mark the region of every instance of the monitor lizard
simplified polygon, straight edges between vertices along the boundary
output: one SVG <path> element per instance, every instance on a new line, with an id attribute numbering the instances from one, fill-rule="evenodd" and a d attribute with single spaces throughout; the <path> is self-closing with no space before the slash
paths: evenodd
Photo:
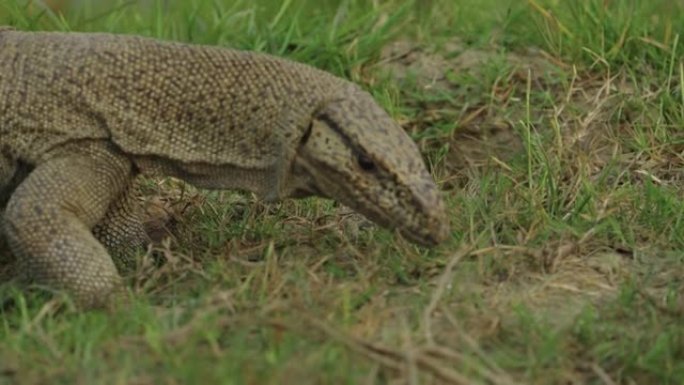
<path id="1" fill-rule="evenodd" d="M 138 174 L 176 177 L 199 188 L 247 190 L 268 201 L 316 195 L 332 199 L 352 208 L 381 226 L 396 229 L 412 242 L 429 246 L 445 241 L 451 231 L 444 201 L 413 140 L 366 91 L 349 81 L 304 64 L 261 53 L 167 41 L 137 36 L 97 33 L 26 32 L 0 27 L 0 208 L 3 212 L 1 232 L 16 258 L 21 279 L 68 292 L 84 308 L 105 304 L 113 294 L 121 292 L 123 281 L 110 254 L 147 241 L 133 197 L 132 181 Z"/>

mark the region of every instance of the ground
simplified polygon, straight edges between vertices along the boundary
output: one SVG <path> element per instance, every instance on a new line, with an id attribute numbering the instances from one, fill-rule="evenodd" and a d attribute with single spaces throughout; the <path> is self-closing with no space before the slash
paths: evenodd
<path id="1" fill-rule="evenodd" d="M 206 1 L 53 2 L 51 10 L 36 2 L 9 0 L 0 5 L 0 21 L 24 29 L 111 31 L 263 51 L 306 62 L 358 82 L 372 93 L 416 140 L 447 200 L 453 227 L 452 239 L 435 249 L 418 248 L 343 207 L 318 198 L 264 205 L 247 193 L 199 191 L 172 179 L 142 180 L 149 227 L 160 241 L 144 257 L 129 282 L 135 300 L 125 312 L 77 311 L 66 298 L 25 291 L 10 282 L 0 284 L 0 384 L 75 383 L 177 384 L 205 380 L 212 383 L 335 384 L 684 384 L 684 49 L 680 41 L 684 23 L 684 5 L 670 1 L 589 0 L 580 2 L 471 0 L 395 1 Z"/>

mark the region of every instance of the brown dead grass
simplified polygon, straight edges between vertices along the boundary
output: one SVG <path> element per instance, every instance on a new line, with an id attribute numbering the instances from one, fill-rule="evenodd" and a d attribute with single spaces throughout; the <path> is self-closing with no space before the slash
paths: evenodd
<path id="1" fill-rule="evenodd" d="M 511 53 L 503 54 L 494 49 L 488 50 L 469 48 L 460 39 L 452 39 L 437 48 L 430 49 L 410 41 L 397 41 L 387 46 L 383 51 L 379 65 L 381 71 L 389 73 L 399 87 L 417 87 L 419 93 L 426 94 L 448 93 L 458 95 L 451 102 L 425 105 L 417 119 L 407 125 L 410 131 L 419 132 L 432 123 L 444 118 L 443 113 L 452 113 L 458 127 L 448 141 L 452 148 L 444 162 L 444 168 L 450 175 L 459 174 L 465 169 L 473 170 L 496 162 L 505 161 L 523 149 L 520 137 L 512 128 L 523 117 L 521 108 L 510 108 L 520 103 L 520 87 L 529 76 L 535 84 L 540 84 L 548 73 L 559 69 L 539 52 L 531 51 L 525 55 Z M 481 78 L 486 69 L 486 65 L 493 62 L 510 68 L 505 78 L 497 78 L 485 103 L 470 104 L 468 92 L 459 91 L 460 84 L 452 78 L 465 75 L 474 78 Z M 511 116 L 503 111 L 517 110 L 518 114 Z"/>
<path id="2" fill-rule="evenodd" d="M 616 86 L 616 79 L 590 78 L 584 79 L 574 74 L 569 88 L 548 84 L 548 77 L 561 70 L 572 70 L 571 66 L 551 57 L 543 52 L 531 50 L 525 54 L 515 53 L 503 54 L 495 47 L 490 50 L 468 49 L 458 40 L 452 40 L 443 45 L 437 52 L 408 41 L 400 41 L 388 46 L 383 55 L 381 70 L 388 71 L 399 84 L 410 80 L 426 92 L 452 91 L 460 85 L 452 83 L 445 74 L 457 72 L 480 78 L 487 63 L 497 61 L 508 67 L 506 78 L 497 79 L 491 89 L 491 100 L 481 105 L 473 105 L 461 114 L 453 134 L 448 138 L 450 147 L 446 159 L 437 171 L 445 181 L 457 175 L 470 176 L 482 168 L 499 169 L 505 172 L 511 169 L 505 162 L 524 151 L 520 133 L 513 128 L 525 117 L 524 99 L 527 85 L 531 85 L 533 91 L 548 90 L 554 95 L 553 109 L 532 111 L 543 123 L 537 127 L 538 132 L 552 130 L 552 124 L 557 124 L 561 135 L 554 150 L 565 167 L 563 171 L 563 187 L 572 190 L 579 176 L 585 172 L 590 176 L 602 169 L 614 151 L 614 142 L 610 136 L 612 131 L 607 122 L 615 107 L 614 100 L 630 93 L 624 81 Z M 559 274 L 557 283 L 540 283 L 544 289 L 554 286 L 565 292 L 581 292 L 589 280 L 595 281 L 592 286 L 611 292 L 613 284 L 595 275 L 595 269 L 587 269 L 586 253 L 595 253 L 576 241 L 558 241 L 539 250 L 529 250 L 522 247 L 506 247 L 481 250 L 476 254 L 495 253 L 500 258 L 509 258 L 513 255 L 522 255 L 538 262 L 540 274 Z M 465 100 L 458 99 L 450 105 L 428 105 L 426 115 L 435 114 L 435 120 L 443 119 L 439 111 L 446 108 L 459 109 L 458 103 L 468 104 Z M 622 255 L 618 252 L 608 250 L 597 255 Z M 581 270 L 579 274 L 570 273 L 562 279 L 565 270 Z M 592 234 L 588 234 L 580 243 L 588 242 Z M 576 285 L 566 280 L 580 279 Z M 505 114 L 498 114 L 502 110 L 510 111 Z M 429 124 L 429 120 L 420 123 Z"/>

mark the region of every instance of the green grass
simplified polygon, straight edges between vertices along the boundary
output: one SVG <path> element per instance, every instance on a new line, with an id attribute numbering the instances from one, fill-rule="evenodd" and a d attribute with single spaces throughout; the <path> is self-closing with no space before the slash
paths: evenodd
<path id="1" fill-rule="evenodd" d="M 161 205 L 177 213 L 174 236 L 155 250 L 162 262 L 148 256 L 129 284 L 136 297 L 130 309 L 115 314 L 75 311 L 67 299 L 23 292 L 10 283 L 1 284 L 0 351 L 0 384 L 71 383 L 169 384 L 208 381 L 212 383 L 300 383 L 642 384 L 684 384 L 684 55 L 684 5 L 674 1 L 601 0 L 323 1 L 79 1 L 57 14 L 18 0 L 0 2 L 0 21 L 27 30 L 111 31 L 263 51 L 306 62 L 355 81 L 371 91 L 417 141 L 447 198 L 453 226 L 452 239 L 434 250 L 418 248 L 330 202 L 316 199 L 265 205 L 244 194 L 195 191 L 170 180 L 146 182 L 146 196 L 162 195 Z M 387 48 L 409 55 L 390 61 Z"/>

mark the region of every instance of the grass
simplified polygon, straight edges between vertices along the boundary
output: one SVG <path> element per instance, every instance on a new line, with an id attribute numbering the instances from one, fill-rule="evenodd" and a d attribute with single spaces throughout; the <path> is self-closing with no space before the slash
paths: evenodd
<path id="1" fill-rule="evenodd" d="M 0 383 L 186 383 L 204 380 L 215 383 L 602 384 L 684 384 L 684 66 L 682 41 L 684 4 L 674 1 L 600 0 L 569 2 L 553 0 L 373 1 L 118 1 L 109 3 L 81 0 L 58 12 L 17 0 L 0 3 L 0 21 L 26 30 L 49 29 L 130 33 L 268 52 L 306 62 L 353 80 L 370 90 L 416 140 L 444 191 L 452 218 L 453 238 L 434 250 L 418 248 L 329 201 L 311 199 L 264 205 L 251 196 L 228 192 L 197 191 L 168 180 L 145 182 L 148 207 L 173 211 L 176 230 L 156 251 L 163 264 L 147 256 L 130 283 L 136 299 L 128 311 L 115 314 L 75 311 L 66 298 L 24 293 L 8 282 L 0 286 L 6 304 L 0 312 Z"/>

